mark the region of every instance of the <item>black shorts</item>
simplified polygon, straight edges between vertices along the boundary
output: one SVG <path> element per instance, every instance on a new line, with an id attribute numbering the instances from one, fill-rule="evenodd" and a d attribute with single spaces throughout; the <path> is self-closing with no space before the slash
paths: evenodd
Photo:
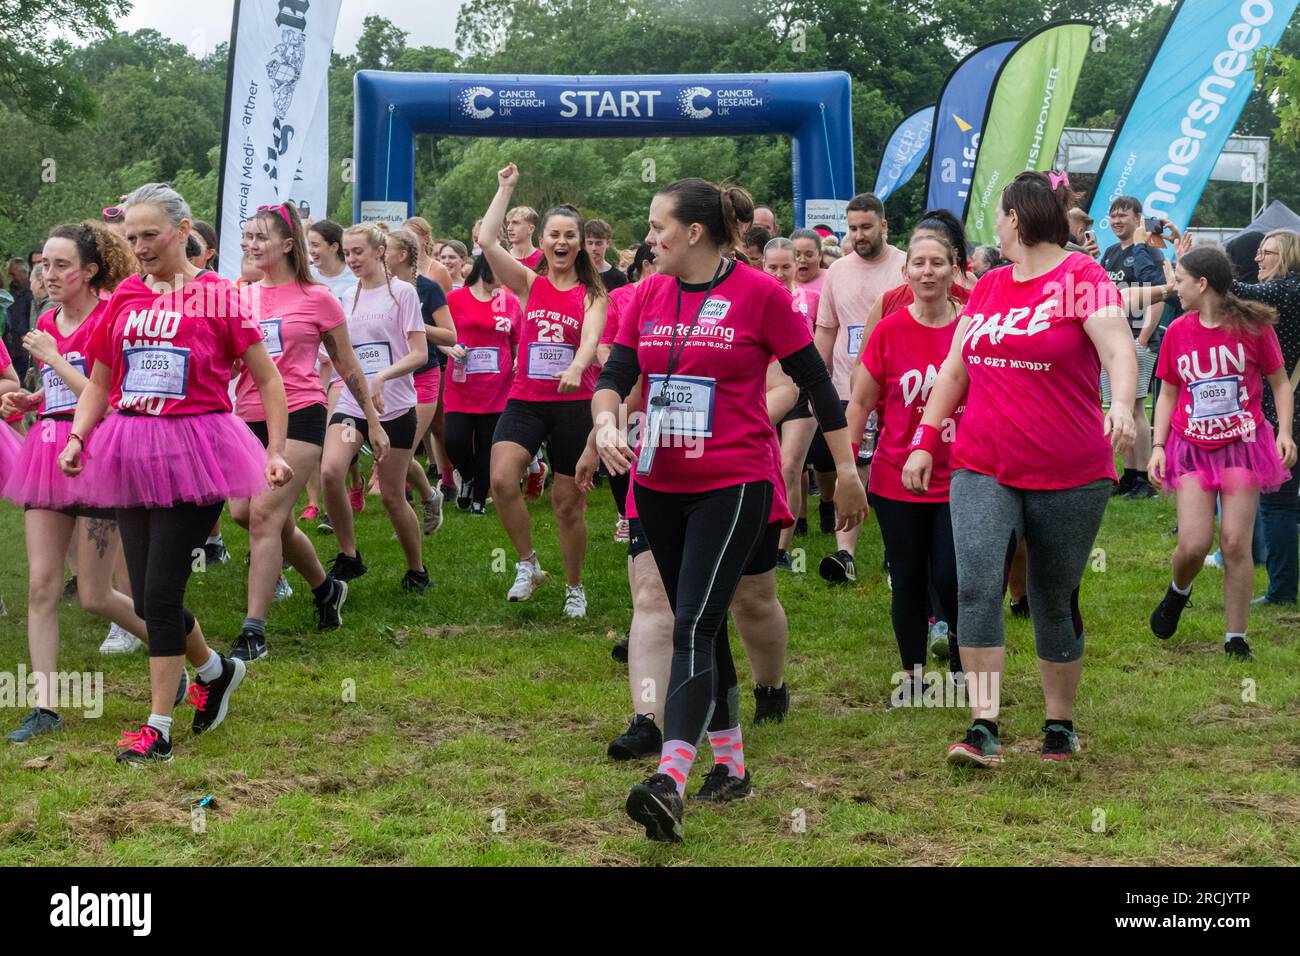
<path id="1" fill-rule="evenodd" d="M 639 518 L 628 518 L 629 528 L 628 555 L 629 560 L 634 559 L 641 554 L 649 551 L 650 547 Z"/>
<path id="2" fill-rule="evenodd" d="M 571 477 L 575 474 L 576 464 L 584 451 L 592 428 L 591 407 L 590 400 L 570 400 L 535 402 L 510 399 L 500 417 L 493 438 L 493 444 L 500 442 L 512 442 L 524 447 L 532 456 L 536 454 L 544 442 L 548 447 L 550 463 L 556 474 Z"/>
<path id="3" fill-rule="evenodd" d="M 750 561 L 742 573 L 743 576 L 760 575 L 772 570 L 776 565 L 778 556 L 781 522 L 770 522 L 767 527 Z M 651 550 L 639 518 L 630 518 L 629 526 L 628 559 L 634 559 L 639 555 Z"/>
<path id="4" fill-rule="evenodd" d="M 314 404 L 288 413 L 286 439 L 323 446 L 325 433 L 327 412 L 325 405 Z M 268 425 L 264 420 L 245 422 L 264 447 L 269 445 Z"/>
<path id="5" fill-rule="evenodd" d="M 812 418 L 813 414 L 809 401 L 805 394 L 801 392 L 800 397 L 794 406 L 781 420 L 779 424 L 786 422 Z"/>
<path id="6" fill-rule="evenodd" d="M 380 422 L 387 435 L 392 449 L 409 450 L 414 447 L 417 424 L 417 411 L 413 407 L 394 419 Z M 364 417 L 358 419 L 350 415 L 336 411 L 330 418 L 329 425 L 352 423 L 362 437 L 363 442 L 369 443 L 368 423 Z"/>
<path id="7" fill-rule="evenodd" d="M 74 518 L 89 518 L 116 521 L 116 508 L 103 508 L 80 505 L 74 505 L 66 508 L 54 509 L 59 513 Z M 24 505 L 24 511 L 35 510 L 52 510 L 50 509 L 35 509 L 28 505 Z"/>
<path id="8" fill-rule="evenodd" d="M 811 464 L 815 472 L 826 473 L 836 471 L 834 460 L 820 428 L 818 428 L 812 440 L 806 459 L 806 464 Z M 846 411 L 848 402 L 841 400 L 841 405 Z"/>

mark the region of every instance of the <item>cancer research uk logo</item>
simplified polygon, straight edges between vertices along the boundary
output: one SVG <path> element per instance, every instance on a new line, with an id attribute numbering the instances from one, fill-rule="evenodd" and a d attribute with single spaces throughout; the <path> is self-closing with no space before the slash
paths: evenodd
<path id="1" fill-rule="evenodd" d="M 544 115 L 559 119 L 598 120 L 660 119 L 673 118 L 673 111 L 663 109 L 674 102 L 673 89 L 609 88 L 594 87 L 579 89 L 494 89 L 485 85 L 464 87 L 456 95 L 456 104 L 460 115 L 470 120 L 480 122 L 495 118 L 505 120 L 523 115 L 536 120 Z M 712 90 L 701 85 L 682 89 L 675 94 L 676 115 L 689 120 L 704 120 L 714 116 L 721 117 L 740 111 L 761 109 L 766 103 L 761 86 Z"/>
<path id="2" fill-rule="evenodd" d="M 478 106 L 477 101 L 481 98 L 491 97 L 492 93 L 490 87 L 478 86 L 463 90 L 459 98 L 462 112 L 471 119 L 482 120 L 490 118 L 495 114 L 495 110 L 489 106 L 485 107 Z"/>

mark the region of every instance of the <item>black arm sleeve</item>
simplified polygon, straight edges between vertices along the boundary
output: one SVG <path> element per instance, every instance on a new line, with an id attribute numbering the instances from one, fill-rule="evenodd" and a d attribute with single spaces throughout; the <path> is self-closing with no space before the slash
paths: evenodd
<path id="1" fill-rule="evenodd" d="M 824 434 L 847 427 L 845 413 L 822 357 L 812 343 L 780 360 L 781 367 L 801 389 L 808 393 L 813 411 Z"/>
<path id="2" fill-rule="evenodd" d="M 607 389 L 615 390 L 621 399 L 626 398 L 641 376 L 637 351 L 624 345 L 614 344 L 607 362 L 603 365 L 595 387 L 596 391 Z"/>

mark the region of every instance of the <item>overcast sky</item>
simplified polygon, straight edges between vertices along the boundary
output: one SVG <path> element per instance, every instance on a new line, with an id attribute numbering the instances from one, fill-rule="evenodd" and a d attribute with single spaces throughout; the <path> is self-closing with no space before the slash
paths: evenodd
<path id="1" fill-rule="evenodd" d="M 375 14 L 385 17 L 408 33 L 407 43 L 412 46 L 454 47 L 456 17 L 463 0 L 343 0 L 333 49 L 342 54 L 353 53 L 366 15 Z M 205 0 L 201 3 L 179 3 L 174 0 L 135 0 L 133 11 L 119 21 L 118 28 L 126 33 L 150 27 L 198 52 L 214 48 L 218 43 L 229 41 L 234 0 Z"/>

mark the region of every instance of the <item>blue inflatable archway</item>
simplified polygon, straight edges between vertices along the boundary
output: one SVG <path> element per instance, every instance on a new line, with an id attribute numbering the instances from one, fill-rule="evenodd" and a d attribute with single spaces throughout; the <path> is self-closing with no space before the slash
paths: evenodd
<path id="1" fill-rule="evenodd" d="M 779 74 L 667 76 L 525 76 L 403 73 L 365 70 L 355 74 L 354 184 L 353 219 L 403 220 L 414 208 L 414 138 L 417 134 L 541 138 L 652 137 L 786 134 L 792 137 L 793 185 L 796 226 L 824 224 L 843 232 L 843 205 L 854 193 L 850 76 L 842 72 Z"/>

